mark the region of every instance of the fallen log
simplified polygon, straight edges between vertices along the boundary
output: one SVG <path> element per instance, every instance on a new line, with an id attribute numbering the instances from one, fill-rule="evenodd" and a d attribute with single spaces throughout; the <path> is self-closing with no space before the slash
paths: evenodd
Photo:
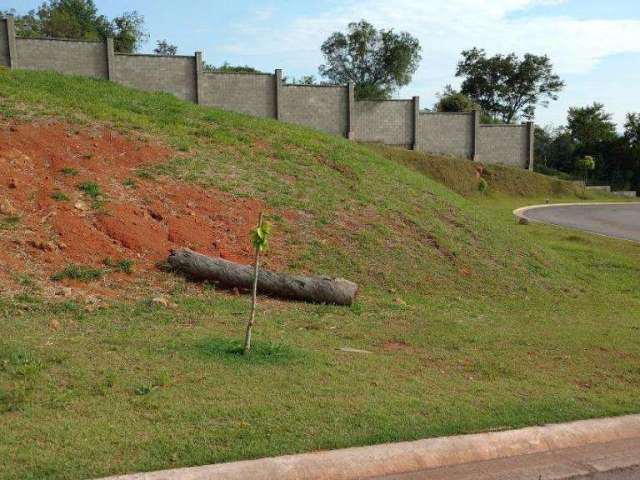
<path id="1" fill-rule="evenodd" d="M 261 269 L 258 276 L 258 292 L 265 294 L 282 298 L 309 302 L 342 305 L 351 305 L 355 298 L 358 288 L 357 284 L 345 279 L 322 276 L 309 277 L 268 271 Z M 254 276 L 253 266 L 235 263 L 218 257 L 211 257 L 200 254 L 189 249 L 181 249 L 177 251 L 172 251 L 168 258 L 168 262 L 172 269 L 196 280 L 208 280 L 229 287 L 236 287 L 240 289 L 251 289 Z"/>

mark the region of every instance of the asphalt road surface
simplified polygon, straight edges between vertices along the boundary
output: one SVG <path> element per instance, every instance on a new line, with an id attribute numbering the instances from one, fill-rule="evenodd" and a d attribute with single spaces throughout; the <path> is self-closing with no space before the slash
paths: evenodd
<path id="1" fill-rule="evenodd" d="M 539 207 L 524 211 L 522 215 L 529 220 L 568 227 L 619 238 L 640 242 L 640 203 L 621 203 L 619 204 L 586 204 L 576 205 Z"/>

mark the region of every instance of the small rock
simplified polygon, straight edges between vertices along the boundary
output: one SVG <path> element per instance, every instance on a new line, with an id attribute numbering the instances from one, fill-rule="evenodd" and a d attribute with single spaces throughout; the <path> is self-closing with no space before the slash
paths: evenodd
<path id="1" fill-rule="evenodd" d="M 0 202 L 0 214 L 1 214 L 9 216 L 14 216 L 18 214 L 17 210 L 9 201 L 5 199 Z"/>
<path id="2" fill-rule="evenodd" d="M 169 307 L 170 303 L 166 298 L 162 297 L 156 297 L 152 299 L 152 302 L 153 304 L 165 307 Z"/>
<path id="3" fill-rule="evenodd" d="M 95 305 L 99 304 L 100 300 L 101 299 L 97 296 L 93 295 L 89 295 L 86 299 L 86 303 L 91 305 Z"/>
<path id="4" fill-rule="evenodd" d="M 89 209 L 89 207 L 86 202 L 82 201 L 79 201 L 74 204 L 74 206 L 75 208 L 82 211 L 88 211 Z"/>
<path id="5" fill-rule="evenodd" d="M 56 290 L 55 293 L 57 296 L 70 297 L 72 296 L 73 292 L 71 288 L 67 287 L 63 287 Z"/>
<path id="6" fill-rule="evenodd" d="M 49 323 L 49 328 L 52 330 L 56 330 L 54 331 L 60 330 L 61 326 L 61 325 L 60 321 L 56 319 L 52 319 Z"/>
<path id="7" fill-rule="evenodd" d="M 58 242 L 57 245 L 58 248 L 62 250 L 67 249 L 68 247 L 65 243 L 61 242 Z"/>

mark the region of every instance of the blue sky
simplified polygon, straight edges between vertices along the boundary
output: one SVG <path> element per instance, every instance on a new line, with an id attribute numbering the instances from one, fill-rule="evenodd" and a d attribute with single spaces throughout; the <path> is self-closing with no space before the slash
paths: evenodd
<path id="1" fill-rule="evenodd" d="M 227 61 L 236 64 L 247 64 L 266 71 L 281 67 L 289 77 L 316 73 L 322 58 L 319 49 L 323 40 L 333 31 L 343 29 L 348 22 L 364 18 L 380 27 L 409 31 L 420 39 L 423 49 L 423 59 L 412 83 L 398 92 L 399 97 L 420 96 L 423 107 L 430 107 L 436 100 L 435 96 L 447 83 L 458 84 L 454 74 L 460 51 L 475 46 L 485 48 L 489 53 L 526 52 L 550 55 L 557 71 L 567 84 L 558 101 L 538 110 L 536 120 L 540 124 L 560 125 L 565 122 L 567 107 L 603 102 L 619 124 L 623 123 L 626 112 L 640 111 L 640 0 L 328 0 L 324 1 L 284 0 L 187 1 L 179 3 L 167 0 L 96 0 L 99 9 L 110 17 L 134 9 L 144 15 L 150 39 L 143 51 L 151 52 L 157 39 L 166 39 L 179 46 L 179 53 L 188 54 L 201 49 L 207 62 L 217 64 Z M 0 0 L 0 9 L 13 8 L 22 12 L 39 5 L 37 0 Z"/>

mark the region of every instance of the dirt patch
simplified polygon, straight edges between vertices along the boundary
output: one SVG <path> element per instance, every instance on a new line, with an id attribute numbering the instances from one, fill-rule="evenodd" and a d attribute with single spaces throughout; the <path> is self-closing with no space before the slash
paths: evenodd
<path id="1" fill-rule="evenodd" d="M 390 341 L 386 341 L 383 345 L 383 349 L 388 352 L 407 351 L 411 350 L 410 345 L 403 341 L 392 340 Z"/>
<path id="2" fill-rule="evenodd" d="M 6 212 L 0 215 L 0 287 L 19 286 L 18 277 L 26 274 L 51 285 L 50 276 L 70 263 L 103 267 L 105 258 L 128 259 L 134 261 L 134 274 L 126 275 L 108 272 L 98 284 L 84 286 L 89 290 L 120 290 L 123 284 L 145 284 L 155 275 L 160 275 L 155 264 L 165 259 L 171 249 L 187 247 L 209 255 L 217 255 L 236 261 L 249 263 L 252 259 L 249 232 L 263 207 L 260 201 L 238 197 L 211 188 L 207 189 L 163 178 L 156 181 L 137 177 L 135 172 L 141 166 L 165 161 L 180 154 L 160 142 L 132 134 L 123 134 L 105 127 L 79 127 L 55 121 L 27 124 L 0 122 L 0 200 Z M 278 244 L 279 240 L 275 234 L 273 241 Z"/>

